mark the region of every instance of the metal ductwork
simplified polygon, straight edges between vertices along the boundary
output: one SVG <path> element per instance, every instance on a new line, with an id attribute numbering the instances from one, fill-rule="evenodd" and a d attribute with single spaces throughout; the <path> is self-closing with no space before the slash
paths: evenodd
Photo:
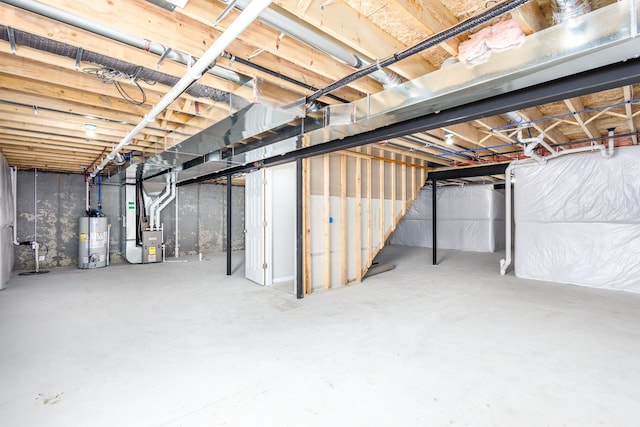
<path id="1" fill-rule="evenodd" d="M 123 73 L 134 78 L 162 84 L 166 86 L 173 86 L 179 81 L 178 77 L 146 68 L 90 51 L 18 30 L 12 29 L 15 44 L 28 47 L 73 59 L 79 64 L 80 60 Z M 188 94 L 195 97 L 210 98 L 216 101 L 223 102 L 228 100 L 228 92 L 200 84 L 195 83 L 186 90 Z M 0 25 L 0 39 L 9 41 L 10 27 Z"/>
<path id="2" fill-rule="evenodd" d="M 591 0 L 552 0 L 553 14 L 553 20 L 554 24 L 557 24 L 565 22 L 569 20 L 585 14 L 591 11 Z"/>
<path id="3" fill-rule="evenodd" d="M 207 170 L 217 172 L 207 174 L 184 167 L 178 173 L 178 182 L 193 182 L 192 177 L 209 178 L 233 170 L 237 166 L 258 164 L 303 150 L 329 142 L 336 141 L 416 118 L 439 113 L 468 103 L 491 98 L 498 94 L 512 92 L 633 58 L 640 49 L 637 20 L 632 19 L 639 9 L 633 8 L 639 0 L 623 0 L 587 14 L 582 25 L 577 27 L 569 22 L 556 25 L 528 36 L 520 48 L 496 53 L 494 60 L 469 68 L 464 63 L 459 63 L 348 104 L 331 105 L 324 108 L 324 126 L 315 130 L 301 129 L 299 134 L 283 138 L 252 150 L 235 153 L 231 150 L 215 152 L 203 157 L 198 164 L 208 164 Z M 250 147 L 254 141 L 234 141 Z M 162 179 L 145 173 L 144 178 Z M 513 120 L 522 121 L 519 117 L 513 116 Z M 619 25 L 635 21 L 633 25 Z"/>
<path id="4" fill-rule="evenodd" d="M 289 36 L 342 62 L 356 69 L 368 66 L 376 62 L 370 59 L 365 59 L 345 45 L 335 40 L 327 38 L 324 34 L 319 33 L 316 28 L 299 20 L 282 9 L 272 5 L 270 8 L 262 12 L 257 19 Z M 391 72 L 380 70 L 371 74 L 371 77 L 383 85 L 386 90 L 401 83 L 399 76 Z M 250 4 L 250 0 L 221 0 L 225 3 L 233 4 L 238 9 L 243 10 Z"/>

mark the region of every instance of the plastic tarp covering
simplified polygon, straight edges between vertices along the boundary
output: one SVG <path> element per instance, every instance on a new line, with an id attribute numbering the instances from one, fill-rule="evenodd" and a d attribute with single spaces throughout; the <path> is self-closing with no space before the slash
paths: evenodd
<path id="1" fill-rule="evenodd" d="M 494 190 L 493 185 L 467 185 L 469 186 L 443 187 L 437 189 L 437 228 L 439 248 L 481 252 L 493 252 L 504 248 L 504 191 Z M 395 245 L 427 247 L 432 247 L 432 187 L 425 187 L 419 192 L 418 196 L 398 225 L 389 242 Z"/>
<path id="2" fill-rule="evenodd" d="M 515 169 L 516 183 L 514 187 L 515 251 L 515 272 L 517 277 L 576 284 L 586 286 L 640 292 L 640 167 L 640 150 L 636 147 L 618 148 L 613 158 L 605 158 L 599 152 L 569 156 L 551 160 L 545 165 L 535 165 Z"/>
<path id="3" fill-rule="evenodd" d="M 9 281 L 12 271 L 14 258 L 13 237 L 13 232 L 12 228 L 14 217 L 13 199 L 12 192 L 11 172 L 9 166 L 5 157 L 0 152 L 0 290 Z"/>

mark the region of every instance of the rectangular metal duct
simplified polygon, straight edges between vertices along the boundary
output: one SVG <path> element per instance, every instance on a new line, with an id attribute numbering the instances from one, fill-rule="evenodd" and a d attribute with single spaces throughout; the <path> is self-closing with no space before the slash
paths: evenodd
<path id="1" fill-rule="evenodd" d="M 296 148 L 312 146 L 354 135 L 388 125 L 431 114 L 475 101 L 488 98 L 622 61 L 635 57 L 640 51 L 640 41 L 638 37 L 638 0 L 623 0 L 528 36 L 522 46 L 517 49 L 492 53 L 491 61 L 471 67 L 459 62 L 453 65 L 349 104 L 332 105 L 325 108 L 325 127 L 303 134 L 295 143 Z M 229 158 L 230 164 L 245 164 L 248 158 L 257 161 L 294 151 L 291 143 L 273 147 L 269 150 L 260 149 Z"/>
<path id="2" fill-rule="evenodd" d="M 162 170 L 172 168 L 180 171 L 184 164 L 210 153 L 216 152 L 225 147 L 288 124 L 296 119 L 304 116 L 305 112 L 304 96 L 298 93 L 282 89 L 259 78 L 257 78 L 230 95 L 228 107 L 229 115 L 208 128 L 201 131 L 157 155 L 146 160 L 144 176 L 148 177 Z"/>

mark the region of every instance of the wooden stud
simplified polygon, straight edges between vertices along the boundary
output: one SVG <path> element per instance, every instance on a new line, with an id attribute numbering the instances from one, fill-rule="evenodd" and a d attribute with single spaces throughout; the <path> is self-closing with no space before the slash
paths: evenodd
<path id="1" fill-rule="evenodd" d="M 311 190 L 310 167 L 310 159 L 306 158 L 303 161 L 303 178 L 304 182 L 303 193 L 303 211 L 304 231 L 303 242 L 304 254 L 303 261 L 304 275 L 303 279 L 305 291 L 305 294 L 309 294 L 312 292 L 311 283 L 311 249 L 310 216 Z"/>
<path id="2" fill-rule="evenodd" d="M 369 268 L 372 263 L 372 208 L 372 163 L 371 159 L 367 159 L 367 225 L 367 264 L 365 268 Z"/>
<path id="3" fill-rule="evenodd" d="M 401 213 L 403 217 L 404 216 L 406 212 L 406 199 L 407 193 L 406 189 L 407 183 L 407 167 L 405 164 L 402 164 L 401 171 L 401 178 L 402 184 L 401 188 L 402 196 L 402 205 L 401 203 L 402 209 Z M 404 163 L 405 157 L 403 154 L 402 158 Z"/>
<path id="4" fill-rule="evenodd" d="M 326 154 L 323 157 L 323 164 L 324 168 L 323 175 L 324 186 L 323 188 L 324 238 L 324 289 L 330 289 L 331 285 L 331 242 L 330 217 L 331 213 L 330 208 L 330 155 Z"/>
<path id="5" fill-rule="evenodd" d="M 340 192 L 341 214 L 341 283 L 343 286 L 347 284 L 347 157 L 343 153 L 340 157 Z"/>
<path id="6" fill-rule="evenodd" d="M 396 165 L 395 161 L 391 163 L 391 220 L 392 218 L 391 225 L 391 230 L 394 231 L 396 227 Z M 392 154 L 392 160 L 395 160 L 395 154 Z"/>
<path id="7" fill-rule="evenodd" d="M 362 208 L 361 167 L 362 163 L 361 159 L 356 158 L 355 173 L 355 204 L 356 202 L 355 211 L 355 242 L 356 246 L 355 250 L 356 278 L 355 277 L 356 282 L 361 282 L 362 278 L 362 224 L 361 222 Z"/>
<path id="8" fill-rule="evenodd" d="M 378 162 L 379 168 L 379 225 L 380 241 L 378 246 L 380 249 L 384 246 L 385 226 L 385 163 L 381 161 Z"/>

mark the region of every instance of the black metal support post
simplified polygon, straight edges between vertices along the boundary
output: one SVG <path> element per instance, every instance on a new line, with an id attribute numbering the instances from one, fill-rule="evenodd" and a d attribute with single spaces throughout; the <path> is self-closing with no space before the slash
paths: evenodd
<path id="1" fill-rule="evenodd" d="M 433 256 L 432 261 L 432 265 L 435 266 L 437 265 L 437 196 L 437 179 L 432 179 L 432 233 L 432 254 Z"/>
<path id="2" fill-rule="evenodd" d="M 232 273 L 232 218 L 232 175 L 228 173 L 227 178 L 227 195 L 226 218 L 227 223 L 226 234 L 226 245 L 227 267 L 227 274 L 229 277 Z"/>
<path id="3" fill-rule="evenodd" d="M 297 157 L 296 162 L 296 298 L 301 300 L 304 296 L 303 269 L 303 241 L 304 237 L 303 222 L 303 206 L 304 202 L 303 197 L 303 160 Z"/>

